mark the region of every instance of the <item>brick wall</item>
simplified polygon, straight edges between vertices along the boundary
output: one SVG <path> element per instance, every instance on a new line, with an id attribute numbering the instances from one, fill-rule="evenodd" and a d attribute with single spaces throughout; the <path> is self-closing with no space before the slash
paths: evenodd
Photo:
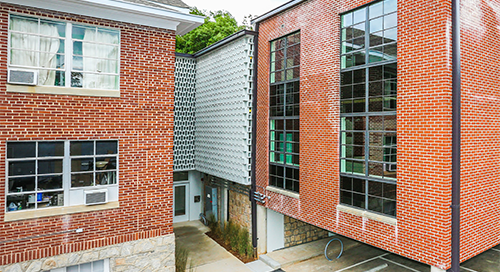
<path id="1" fill-rule="evenodd" d="M 0 211 L 0 265 L 83 250 L 172 233 L 172 167 L 174 63 L 175 32 L 167 30 L 115 22 L 5 4 L 0 4 L 0 123 L 2 127 L 0 138 L 0 172 L 5 174 L 6 141 L 39 140 L 119 139 L 119 172 L 120 208 L 108 210 L 10 222 L 4 222 L 4 213 Z M 121 98 L 6 93 L 8 12 L 13 12 L 119 29 L 121 33 L 120 89 Z M 3 243 L 5 241 L 40 235 L 44 235 L 83 227 L 83 232 L 62 234 L 27 240 Z M 0 175 L 0 210 L 5 211 L 5 175 Z"/>
<path id="2" fill-rule="evenodd" d="M 451 61 L 450 42 L 451 8 L 450 1 L 398 1 L 398 8 L 398 164 L 397 225 L 391 225 L 336 210 L 339 200 L 339 125 L 340 13 L 353 9 L 369 2 L 365 0 L 309 0 L 260 23 L 259 33 L 258 102 L 257 133 L 257 157 L 256 172 L 259 191 L 272 197 L 265 206 L 281 213 L 329 230 L 431 265 L 446 268 L 450 267 L 451 175 Z M 300 173 L 300 200 L 263 190 L 268 185 L 269 139 L 269 41 L 297 30 L 301 31 L 301 50 Z"/>
<path id="3" fill-rule="evenodd" d="M 499 194 L 500 190 L 500 134 L 500 85 L 498 81 L 500 77 L 500 56 L 499 19 L 500 5 L 498 1 L 463 1 L 461 15 L 462 25 L 461 29 L 462 63 L 462 102 L 461 193 L 461 261 L 466 260 L 500 243 L 500 212 L 498 208 L 500 204 Z"/>
<path id="4" fill-rule="evenodd" d="M 328 237 L 328 231 L 322 229 L 312 225 L 293 218 L 292 217 L 284 216 L 284 240 L 285 248 L 301 244 L 318 240 L 324 238 Z"/>

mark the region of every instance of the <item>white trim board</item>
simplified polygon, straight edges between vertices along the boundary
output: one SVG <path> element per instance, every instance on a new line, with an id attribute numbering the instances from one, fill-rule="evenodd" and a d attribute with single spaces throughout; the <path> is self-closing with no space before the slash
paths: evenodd
<path id="1" fill-rule="evenodd" d="M 203 24 L 204 18 L 200 16 L 174 11 L 125 2 L 114 0 L 46 0 L 42 1 L 38 0 L 0 0 L 0 2 L 39 8 L 88 16 L 141 25 L 149 26 L 173 30 L 177 31 L 176 35 L 182 35 Z"/>

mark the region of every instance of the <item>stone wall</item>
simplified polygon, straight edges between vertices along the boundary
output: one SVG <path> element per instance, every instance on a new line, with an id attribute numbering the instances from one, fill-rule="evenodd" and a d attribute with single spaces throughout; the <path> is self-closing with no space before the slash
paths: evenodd
<path id="1" fill-rule="evenodd" d="M 243 227 L 248 229 L 250 235 L 252 231 L 251 218 L 251 203 L 248 195 L 229 190 L 228 192 L 229 196 L 229 220 L 230 220 Z"/>
<path id="2" fill-rule="evenodd" d="M 284 216 L 285 242 L 285 248 L 317 240 L 328 237 L 328 231 L 322 229 L 312 225 L 293 218 L 292 217 Z"/>
<path id="3" fill-rule="evenodd" d="M 50 257 L 17 263 L 8 265 L 0 266 L 0 272 L 31 272 L 44 271 L 106 259 L 110 259 L 110 271 L 116 272 L 125 271 L 175 271 L 175 238 L 173 234 L 128 242 L 76 252 L 58 255 Z"/>

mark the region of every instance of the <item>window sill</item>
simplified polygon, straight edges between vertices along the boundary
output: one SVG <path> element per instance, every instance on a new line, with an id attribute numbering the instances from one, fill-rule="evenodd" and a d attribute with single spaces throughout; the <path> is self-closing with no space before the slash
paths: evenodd
<path id="1" fill-rule="evenodd" d="M 97 205 L 90 205 L 92 206 L 82 205 L 70 206 L 49 208 L 34 210 L 30 210 L 10 212 L 6 212 L 4 215 L 4 222 L 23 220 L 54 216 L 71 214 L 76 213 L 81 213 L 95 211 L 110 209 L 119 208 L 119 204 L 118 200 L 113 202 L 109 202 L 105 204 Z"/>
<path id="2" fill-rule="evenodd" d="M 297 193 L 282 189 L 276 187 L 268 186 L 267 185 L 266 190 L 269 191 L 280 194 L 297 199 L 300 199 L 300 195 Z"/>
<path id="3" fill-rule="evenodd" d="M 44 94 L 67 95 L 83 96 L 104 97 L 120 97 L 120 90 L 106 90 L 94 89 L 72 88 L 61 87 L 47 86 L 34 86 L 18 85 L 6 84 L 6 88 L 7 92 L 18 93 L 25 93 Z"/>
<path id="4" fill-rule="evenodd" d="M 379 214 L 368 211 L 355 208 L 340 204 L 335 208 L 339 211 L 347 213 L 376 221 L 391 225 L 397 225 L 397 219 L 392 217 Z"/>

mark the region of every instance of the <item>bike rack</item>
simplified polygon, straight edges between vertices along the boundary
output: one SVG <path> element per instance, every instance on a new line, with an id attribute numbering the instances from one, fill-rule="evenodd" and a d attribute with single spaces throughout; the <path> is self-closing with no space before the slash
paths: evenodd
<path id="1" fill-rule="evenodd" d="M 327 254 L 327 250 L 329 245 L 330 245 L 331 242 L 335 241 L 339 241 L 341 246 L 341 250 L 339 254 L 336 258 L 337 259 L 339 259 L 343 253 L 343 247 L 344 249 L 343 242 L 338 238 L 334 238 L 328 242 L 325 248 L 324 252 L 325 258 L 329 261 L 333 261 L 333 259 L 330 259 Z"/>

